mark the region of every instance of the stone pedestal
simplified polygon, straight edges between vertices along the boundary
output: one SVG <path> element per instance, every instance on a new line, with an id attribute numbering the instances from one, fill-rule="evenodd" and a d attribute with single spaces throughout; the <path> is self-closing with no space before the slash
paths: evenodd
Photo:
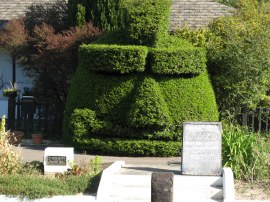
<path id="1" fill-rule="evenodd" d="M 174 177 L 173 173 L 152 173 L 151 186 L 151 202 L 173 202 L 173 177 Z"/>

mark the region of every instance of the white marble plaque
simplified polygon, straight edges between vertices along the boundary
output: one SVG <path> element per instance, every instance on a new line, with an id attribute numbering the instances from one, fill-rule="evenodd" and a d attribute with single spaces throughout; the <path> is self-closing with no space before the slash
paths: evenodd
<path id="1" fill-rule="evenodd" d="M 73 162 L 74 160 L 74 148 L 70 147 L 48 147 L 45 149 L 44 156 L 44 173 L 45 175 L 57 173 L 63 173 L 67 171 L 70 167 L 69 162 Z"/>
<path id="2" fill-rule="evenodd" d="M 182 174 L 187 175 L 221 175 L 222 165 L 221 155 L 222 131 L 222 127 L 220 122 L 184 122 L 183 125 L 183 130 L 182 153 Z"/>

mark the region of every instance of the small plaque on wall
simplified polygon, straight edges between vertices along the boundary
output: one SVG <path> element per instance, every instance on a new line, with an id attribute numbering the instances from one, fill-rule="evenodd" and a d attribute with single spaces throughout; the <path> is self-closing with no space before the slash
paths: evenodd
<path id="1" fill-rule="evenodd" d="M 66 166 L 67 165 L 66 156 L 47 156 L 47 165 L 63 166 Z"/>

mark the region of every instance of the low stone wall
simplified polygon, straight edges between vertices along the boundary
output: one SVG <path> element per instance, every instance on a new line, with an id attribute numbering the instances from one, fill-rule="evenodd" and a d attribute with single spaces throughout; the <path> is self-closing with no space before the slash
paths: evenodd
<path id="1" fill-rule="evenodd" d="M 227 15 L 231 15 L 234 10 L 234 8 L 218 3 L 213 0 L 172 0 L 171 10 L 170 29 L 171 31 L 177 29 L 175 28 L 180 28 L 186 25 L 192 28 L 197 28 L 205 26 L 207 26 L 212 19 L 222 16 Z"/>

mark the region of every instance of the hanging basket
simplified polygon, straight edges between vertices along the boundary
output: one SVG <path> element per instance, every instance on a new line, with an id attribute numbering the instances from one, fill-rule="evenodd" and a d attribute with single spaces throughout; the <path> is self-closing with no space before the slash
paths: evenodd
<path id="1" fill-rule="evenodd" d="M 11 98 L 14 98 L 18 95 L 18 91 L 4 91 L 3 94 L 3 96 Z"/>
<path id="2" fill-rule="evenodd" d="M 9 139 L 9 143 L 15 145 L 19 145 L 21 143 L 23 135 L 24 135 L 24 132 L 20 131 L 12 131 L 11 133 L 10 131 Z"/>

